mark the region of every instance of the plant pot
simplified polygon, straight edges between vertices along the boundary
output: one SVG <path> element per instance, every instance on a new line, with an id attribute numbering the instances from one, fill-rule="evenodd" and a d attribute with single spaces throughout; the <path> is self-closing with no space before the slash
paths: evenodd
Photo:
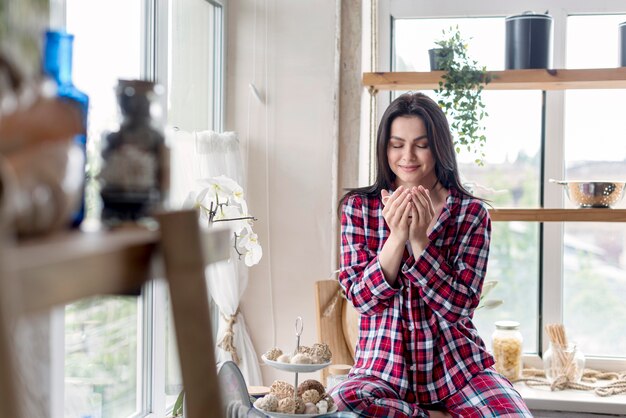
<path id="1" fill-rule="evenodd" d="M 526 12 L 520 15 L 509 16 L 505 20 L 506 29 L 505 40 L 506 49 L 505 58 L 505 69 L 514 69 L 550 68 L 552 63 L 552 16 L 545 14 L 537 14 L 530 12 Z"/>
<path id="2" fill-rule="evenodd" d="M 445 50 L 447 49 L 439 48 L 428 49 L 430 66 L 431 71 L 436 71 L 443 70 L 442 62 L 446 59 L 448 52 Z"/>

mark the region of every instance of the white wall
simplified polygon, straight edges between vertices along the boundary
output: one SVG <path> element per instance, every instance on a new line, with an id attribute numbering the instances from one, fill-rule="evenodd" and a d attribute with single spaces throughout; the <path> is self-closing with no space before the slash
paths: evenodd
<path id="1" fill-rule="evenodd" d="M 294 323 L 297 316 L 303 317 L 304 328 L 301 343 L 307 345 L 317 342 L 316 320 L 314 313 L 314 281 L 329 277 L 332 267 L 331 241 L 333 234 L 332 222 L 337 213 L 332 203 L 334 133 L 335 0 L 237 0 L 227 2 L 226 116 L 225 129 L 238 132 L 248 171 L 246 193 L 251 212 L 258 220 L 254 227 L 265 252 L 262 261 L 250 269 L 249 285 L 241 304 L 253 342 L 259 355 L 276 345 L 284 350 L 295 347 Z M 292 380 L 293 376 L 262 366 L 265 385 L 278 378 Z M 260 103 L 251 93 L 248 85 L 253 81 L 265 103 Z M 317 376 L 305 374 L 300 380 Z"/>

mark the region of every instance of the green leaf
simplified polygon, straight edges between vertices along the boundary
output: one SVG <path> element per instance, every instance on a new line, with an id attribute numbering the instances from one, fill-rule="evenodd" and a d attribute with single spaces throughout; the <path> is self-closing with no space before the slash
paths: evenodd
<path id="1" fill-rule="evenodd" d="M 478 65 L 477 61 L 471 59 L 467 54 L 467 43 L 462 37 L 457 26 L 442 31 L 444 37 L 435 43 L 446 50 L 445 57 L 441 63 L 444 74 L 438 84 L 439 88 L 435 91 L 437 95 L 439 105 L 449 118 L 452 135 L 457 138 L 455 144 L 457 153 L 460 152 L 460 145 L 467 147 L 467 150 L 478 154 L 485 141 L 481 121 L 488 115 L 482 100 L 482 93 L 485 84 L 491 80 L 491 76 L 486 72 L 486 67 Z M 475 161 L 479 165 L 483 165 L 482 159 L 478 157 Z"/>
<path id="2" fill-rule="evenodd" d="M 183 414 L 184 395 L 184 391 L 181 391 L 176 400 L 173 408 L 172 413 L 174 417 L 182 416 Z"/>
<path id="3" fill-rule="evenodd" d="M 482 308 L 489 309 L 493 309 L 503 304 L 503 300 L 486 300 L 483 304 L 478 306 L 477 309 Z"/>
<path id="4" fill-rule="evenodd" d="M 497 285 L 499 281 L 492 280 L 484 282 L 481 295 L 480 300 L 484 299 Z"/>

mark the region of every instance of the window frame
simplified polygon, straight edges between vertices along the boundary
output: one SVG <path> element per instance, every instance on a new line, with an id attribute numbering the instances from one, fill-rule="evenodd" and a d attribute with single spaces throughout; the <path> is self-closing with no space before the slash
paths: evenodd
<path id="1" fill-rule="evenodd" d="M 411 0 L 378 0 L 377 31 L 371 38 L 379 41 L 375 44 L 376 66 L 372 71 L 391 72 L 392 54 L 392 30 L 394 18 L 455 18 L 476 16 L 481 17 L 502 17 L 518 14 L 526 10 L 549 11 L 553 18 L 553 68 L 565 68 L 566 50 L 567 19 L 569 15 L 626 13 L 626 4 L 618 0 L 607 0 L 598 5 L 582 0 L 530 0 L 525 2 L 523 11 L 518 4 L 496 0 L 484 0 L 480 2 L 443 2 L 436 0 L 425 0 L 418 3 Z M 524 363 L 531 367 L 542 368 L 541 354 L 547 349 L 548 341 L 543 330 L 543 323 L 563 323 L 563 239 L 564 225 L 561 221 L 540 224 L 539 314 L 539 355 L 524 355 Z M 564 171 L 564 121 L 565 91 L 545 91 L 542 136 L 542 165 L 541 169 L 540 202 L 544 208 L 563 208 L 564 195 L 545 193 L 549 178 L 562 178 Z M 587 367 L 602 370 L 617 371 L 626 369 L 626 358 L 587 357 Z M 390 102 L 393 92 L 379 92 L 375 106 L 376 114 L 381 115 Z M 361 136 L 361 148 L 370 149 L 373 138 L 367 131 Z M 361 173 L 371 171 L 370 161 L 366 161 L 367 167 L 361 167 Z"/>
<path id="2" fill-rule="evenodd" d="M 149 418 L 166 417 L 171 411 L 173 404 L 167 405 L 165 389 L 166 347 L 166 323 L 167 283 L 163 280 L 151 280 L 143 288 L 138 307 L 138 321 L 141 323 L 137 343 L 139 353 L 138 366 L 138 404 L 139 411 L 128 418 L 144 417 Z M 168 59 L 170 51 L 168 49 L 168 18 L 169 2 L 174 0 L 141 0 L 143 10 L 141 20 L 141 48 L 142 60 L 141 77 L 148 80 L 157 80 L 164 88 L 166 93 L 161 96 L 164 120 L 167 120 Z M 216 88 L 212 98 L 214 105 L 211 117 L 214 130 L 222 130 L 224 122 L 224 104 L 225 38 L 227 0 L 197 0 L 204 1 L 216 7 L 213 23 L 214 54 L 213 59 L 215 68 L 213 83 Z M 54 311 L 51 318 L 51 383 L 51 416 L 64 417 L 64 310 L 60 308 Z M 62 28 L 66 26 L 66 17 L 67 7 L 66 0 L 50 0 L 50 26 Z M 155 261 L 152 270 L 155 277 L 162 275 L 163 268 Z"/>

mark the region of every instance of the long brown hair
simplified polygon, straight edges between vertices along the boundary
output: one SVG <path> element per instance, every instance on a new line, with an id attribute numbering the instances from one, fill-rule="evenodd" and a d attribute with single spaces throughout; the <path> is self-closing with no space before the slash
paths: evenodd
<path id="1" fill-rule="evenodd" d="M 435 173 L 438 180 L 446 189 L 455 188 L 463 195 L 476 198 L 461 184 L 452 136 L 445 114 L 434 100 L 422 93 L 405 93 L 394 100 L 387 108 L 382 116 L 377 135 L 376 158 L 376 180 L 372 185 L 348 190 L 339 203 L 339 213 L 345 200 L 352 195 L 363 195 L 373 197 L 379 197 L 382 189 L 392 189 L 396 176 L 391 169 L 388 161 L 387 150 L 392 122 L 398 117 L 419 117 L 425 124 L 430 149 L 435 163 Z"/>

